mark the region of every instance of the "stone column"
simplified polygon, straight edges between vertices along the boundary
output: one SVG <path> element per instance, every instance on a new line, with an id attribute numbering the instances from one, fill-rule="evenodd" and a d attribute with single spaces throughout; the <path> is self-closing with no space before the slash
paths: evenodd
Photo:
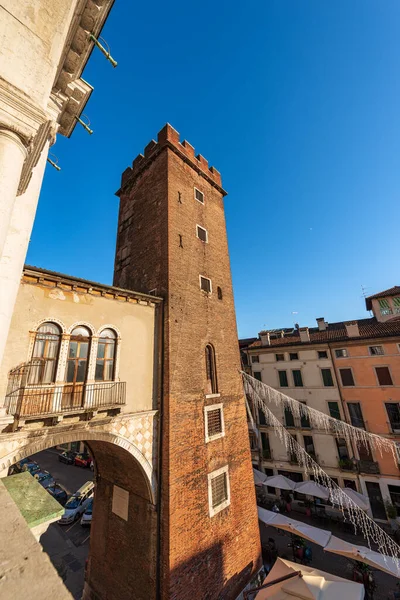
<path id="1" fill-rule="evenodd" d="M 6 238 L 2 255 L 0 257 L 0 365 L 2 360 L 7 337 L 21 278 L 22 271 L 33 225 L 48 153 L 49 141 L 46 141 L 38 162 L 33 170 L 31 180 L 27 189 L 24 193 L 16 198 L 12 212 L 9 218 Z M 0 150 L 0 170 L 5 167 Z M 0 187 L 1 204 L 3 200 L 1 194 L 2 188 Z M 17 180 L 15 191 L 18 186 L 19 179 Z M 0 145 L 2 139 L 0 131 Z M 1 406 L 3 399 L 0 399 Z"/>
<path id="2" fill-rule="evenodd" d="M 0 259 L 3 252 L 8 230 L 20 180 L 23 164 L 27 154 L 27 150 L 18 135 L 8 129 L 0 128 Z M 0 336 L 3 334 L 0 329 Z"/>

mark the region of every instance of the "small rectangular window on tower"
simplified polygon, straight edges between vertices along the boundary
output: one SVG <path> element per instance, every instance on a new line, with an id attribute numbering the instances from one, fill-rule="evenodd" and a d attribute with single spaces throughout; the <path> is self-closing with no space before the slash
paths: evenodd
<path id="1" fill-rule="evenodd" d="M 200 289 L 205 292 L 207 293 L 211 293 L 212 291 L 212 287 L 211 280 L 205 277 L 200 275 Z"/>
<path id="2" fill-rule="evenodd" d="M 224 436 L 225 435 L 224 424 L 223 411 L 223 407 L 222 403 L 220 404 L 216 404 L 204 407 L 205 417 L 205 441 L 209 442 Z"/>
<path id="3" fill-rule="evenodd" d="M 206 229 L 198 225 L 196 226 L 197 236 L 202 242 L 208 243 L 208 233 Z"/>
<path id="4" fill-rule="evenodd" d="M 211 517 L 213 516 L 225 508 L 230 504 L 230 491 L 228 471 L 228 465 L 213 472 L 208 474 L 209 509 L 209 513 Z"/>
<path id="5" fill-rule="evenodd" d="M 200 203 L 204 204 L 204 195 L 201 191 L 196 188 L 194 188 L 194 195 L 195 199 L 199 201 Z"/>

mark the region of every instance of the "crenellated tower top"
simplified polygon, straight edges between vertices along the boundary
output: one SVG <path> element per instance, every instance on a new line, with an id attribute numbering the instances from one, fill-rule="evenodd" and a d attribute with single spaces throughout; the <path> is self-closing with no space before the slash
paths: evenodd
<path id="1" fill-rule="evenodd" d="M 154 160 L 165 148 L 169 148 L 181 158 L 185 162 L 189 164 L 197 173 L 205 178 L 209 183 L 220 191 L 224 196 L 228 193 L 222 189 L 221 173 L 213 167 L 209 167 L 207 159 L 200 154 L 195 155 L 195 148 L 186 140 L 180 142 L 180 135 L 168 122 L 159 132 L 157 136 L 157 141 L 153 140 L 145 147 L 144 154 L 139 154 L 134 160 L 131 167 L 129 167 L 123 172 L 121 182 L 121 187 L 116 193 L 118 196 L 130 187 L 133 183 L 148 167 Z"/>

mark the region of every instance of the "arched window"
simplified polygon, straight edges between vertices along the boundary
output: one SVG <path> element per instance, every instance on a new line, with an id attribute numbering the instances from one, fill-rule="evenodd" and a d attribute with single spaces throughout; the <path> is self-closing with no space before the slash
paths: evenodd
<path id="1" fill-rule="evenodd" d="M 214 347 L 210 344 L 208 344 L 205 349 L 206 368 L 207 388 L 207 393 L 211 393 L 213 394 L 218 393 L 216 370 L 215 354 Z"/>
<path id="2" fill-rule="evenodd" d="M 101 333 L 99 337 L 96 363 L 95 378 L 98 381 L 110 381 L 114 379 L 116 344 L 116 333 L 111 329 L 104 329 Z"/>
<path id="3" fill-rule="evenodd" d="M 47 384 L 54 383 L 55 381 L 61 338 L 61 330 L 59 326 L 51 322 L 45 322 L 37 329 L 29 374 L 29 384 L 38 384 L 43 383 Z"/>
<path id="4" fill-rule="evenodd" d="M 86 380 L 90 343 L 90 339 L 91 333 L 85 326 L 77 326 L 71 333 L 68 355 L 66 381 L 69 383 L 81 383 Z"/>

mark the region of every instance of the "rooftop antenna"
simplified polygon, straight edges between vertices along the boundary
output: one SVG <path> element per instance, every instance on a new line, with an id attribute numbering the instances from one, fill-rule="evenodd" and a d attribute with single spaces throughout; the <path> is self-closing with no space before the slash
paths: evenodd
<path id="1" fill-rule="evenodd" d="M 365 301 L 367 297 L 366 293 L 367 288 L 368 289 L 370 289 L 361 284 L 362 294 L 362 295 Z M 371 310 L 367 311 L 369 312 L 370 316 L 372 316 L 372 312 Z"/>

